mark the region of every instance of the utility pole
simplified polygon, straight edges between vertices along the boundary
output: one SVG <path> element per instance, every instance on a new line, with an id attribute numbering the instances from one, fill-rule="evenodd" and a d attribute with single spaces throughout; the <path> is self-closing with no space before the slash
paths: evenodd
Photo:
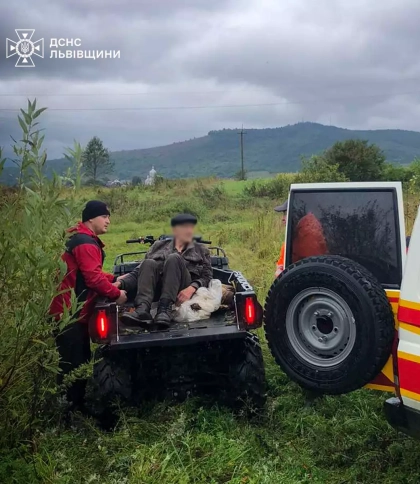
<path id="1" fill-rule="evenodd" d="M 243 124 L 241 131 L 237 134 L 240 134 L 240 138 L 241 154 L 241 180 L 245 180 L 244 161 L 243 141 L 243 135 L 247 133 L 243 131 Z"/>

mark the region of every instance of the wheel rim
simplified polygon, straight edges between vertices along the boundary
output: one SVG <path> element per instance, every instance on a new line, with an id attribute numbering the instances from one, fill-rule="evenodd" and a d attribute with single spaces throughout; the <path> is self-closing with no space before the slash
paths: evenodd
<path id="1" fill-rule="evenodd" d="M 289 306 L 286 315 L 286 329 L 289 340 L 293 349 L 298 356 L 306 362 L 318 367 L 332 367 L 344 361 L 353 348 L 356 337 L 356 329 L 354 316 L 348 304 L 336 293 L 326 288 L 309 288 L 296 295 Z"/>

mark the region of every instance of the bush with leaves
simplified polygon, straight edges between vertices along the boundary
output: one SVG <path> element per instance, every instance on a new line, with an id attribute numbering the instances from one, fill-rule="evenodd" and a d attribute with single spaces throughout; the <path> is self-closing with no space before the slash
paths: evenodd
<path id="1" fill-rule="evenodd" d="M 218 208 L 226 200 L 227 196 L 226 191 L 222 184 L 212 185 L 206 185 L 203 181 L 199 179 L 196 184 L 192 191 L 192 195 L 199 199 L 207 208 Z"/>
<path id="2" fill-rule="evenodd" d="M 312 156 L 310 159 L 302 158 L 302 165 L 301 170 L 296 177 L 294 183 L 317 183 L 340 182 L 350 181 L 345 175 L 345 174 L 341 172 L 338 164 L 331 164 L 323 156 Z"/>
<path id="3" fill-rule="evenodd" d="M 68 170 L 64 179 L 72 184 L 76 190 L 80 190 L 82 184 L 83 172 L 83 150 L 79 142 L 74 140 L 73 148 L 67 147 L 65 154 L 65 158 L 70 162 L 70 166 Z"/>
<path id="4" fill-rule="evenodd" d="M 58 370 L 58 359 L 53 337 L 55 326 L 48 317 L 49 304 L 57 292 L 57 283 L 66 271 L 61 259 L 66 229 L 73 219 L 75 203 L 71 199 L 63 201 L 60 197 L 61 184 L 58 176 L 49 181 L 42 175 L 47 154 L 41 151 L 43 138 L 39 134 L 34 121 L 43 110 L 36 110 L 36 102 L 28 102 L 28 108 L 19 119 L 23 134 L 21 144 L 16 144 L 14 150 L 19 168 L 19 188 L 12 191 L 2 191 L 2 203 L 0 207 L 0 276 L 2 283 L 0 294 L 0 305 L 2 309 L 0 346 L 0 446 L 13 445 L 20 441 L 31 439 L 49 399 L 57 390 L 55 381 Z M 63 317 L 62 326 L 71 321 L 70 313 Z M 77 309 L 73 295 L 73 309 Z M 0 172 L 4 164 L 4 160 L 0 165 Z"/>
<path id="5" fill-rule="evenodd" d="M 333 167 L 347 179 L 351 181 L 374 181 L 381 180 L 386 158 L 382 150 L 376 144 L 368 144 L 368 140 L 350 139 L 341 142 L 337 142 L 330 148 L 323 153 L 322 157 L 328 166 Z"/>
<path id="6" fill-rule="evenodd" d="M 133 176 L 132 179 L 131 184 L 133 187 L 138 186 L 142 184 L 142 180 L 141 177 L 137 176 Z"/>
<path id="7" fill-rule="evenodd" d="M 282 199 L 288 196 L 289 191 L 291 183 L 295 183 L 296 175 L 294 174 L 280 174 L 271 180 L 264 182 L 253 181 L 248 185 L 244 189 L 244 195 L 257 198 L 262 197 L 268 197 L 272 199 Z"/>
<path id="8" fill-rule="evenodd" d="M 245 170 L 240 170 L 234 174 L 234 179 L 237 181 L 246 181 L 248 178 L 248 172 Z"/>
<path id="9" fill-rule="evenodd" d="M 21 115 L 18 115 L 18 119 L 22 132 L 22 139 L 18 141 L 12 137 L 14 144 L 13 151 L 16 158 L 11 160 L 18 168 L 17 186 L 21 188 L 26 181 L 27 183 L 32 176 L 40 181 L 40 177 L 47 158 L 46 152 L 40 153 L 41 148 L 44 139 L 44 135 L 40 136 L 41 129 L 35 129 L 39 124 L 36 120 L 46 108 L 36 109 L 36 99 L 33 104 L 28 101 L 28 112 L 20 108 Z M 3 169 L 4 163 L 1 168 Z"/>

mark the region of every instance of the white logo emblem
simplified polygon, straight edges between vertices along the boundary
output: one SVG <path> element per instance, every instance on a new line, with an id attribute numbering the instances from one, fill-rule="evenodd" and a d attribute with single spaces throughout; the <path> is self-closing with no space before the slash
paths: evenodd
<path id="1" fill-rule="evenodd" d="M 6 58 L 18 54 L 18 59 L 14 67 L 36 67 L 31 57 L 32 55 L 36 55 L 42 58 L 44 57 L 44 38 L 34 42 L 31 40 L 35 30 L 33 29 L 14 29 L 19 39 L 17 42 L 7 38 L 6 41 Z"/>

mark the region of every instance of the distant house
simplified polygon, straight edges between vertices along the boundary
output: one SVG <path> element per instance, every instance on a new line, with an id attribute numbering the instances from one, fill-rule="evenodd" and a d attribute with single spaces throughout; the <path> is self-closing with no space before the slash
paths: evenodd
<path id="1" fill-rule="evenodd" d="M 130 184 L 131 183 L 127 180 L 120 180 L 116 179 L 112 181 L 108 181 L 106 184 L 106 187 L 112 188 L 113 187 L 117 187 L 126 186 Z"/>

